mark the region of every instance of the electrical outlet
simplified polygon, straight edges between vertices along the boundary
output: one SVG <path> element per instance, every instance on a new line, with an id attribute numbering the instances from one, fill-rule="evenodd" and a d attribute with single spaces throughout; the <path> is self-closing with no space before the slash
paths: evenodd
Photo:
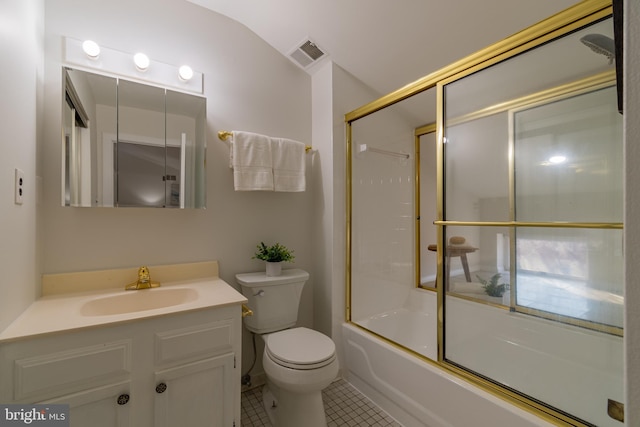
<path id="1" fill-rule="evenodd" d="M 24 172 L 16 167 L 15 172 L 15 198 L 14 200 L 15 204 L 21 205 L 23 203 L 24 191 Z"/>

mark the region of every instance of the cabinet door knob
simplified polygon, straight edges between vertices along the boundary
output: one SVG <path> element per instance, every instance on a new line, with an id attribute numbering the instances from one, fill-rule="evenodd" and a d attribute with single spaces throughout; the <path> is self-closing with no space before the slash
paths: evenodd
<path id="1" fill-rule="evenodd" d="M 123 405 L 127 404 L 130 399 L 130 398 L 129 394 L 122 394 L 118 396 L 117 401 L 118 405 Z"/>
<path id="2" fill-rule="evenodd" d="M 156 389 L 155 389 L 157 393 L 162 393 L 166 391 L 167 387 L 168 386 L 164 383 L 159 383 L 156 387 Z"/>

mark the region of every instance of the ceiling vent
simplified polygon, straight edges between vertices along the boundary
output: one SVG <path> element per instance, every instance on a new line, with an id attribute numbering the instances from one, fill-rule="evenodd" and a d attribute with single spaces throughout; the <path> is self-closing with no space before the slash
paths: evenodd
<path id="1" fill-rule="evenodd" d="M 304 69 L 308 68 L 312 65 L 316 63 L 325 56 L 325 52 L 315 43 L 308 39 L 307 39 L 300 43 L 289 53 L 289 57 L 298 65 Z"/>

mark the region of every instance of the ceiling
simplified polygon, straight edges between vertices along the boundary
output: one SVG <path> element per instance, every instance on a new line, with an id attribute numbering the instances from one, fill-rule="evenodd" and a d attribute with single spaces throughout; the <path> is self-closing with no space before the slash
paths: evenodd
<path id="1" fill-rule="evenodd" d="M 403 0 L 397 1 L 375 0 L 186 0 L 224 15 L 243 24 L 285 56 L 308 38 L 326 52 L 328 58 L 381 95 L 387 94 L 432 72 L 519 31 L 577 3 L 577 0 Z M 306 69 L 311 75 L 317 66 Z"/>
<path id="2" fill-rule="evenodd" d="M 543 20 L 580 2 L 576 0 L 358 0 L 186 0 L 227 16 L 243 24 L 287 58 L 293 50 L 307 40 L 315 42 L 333 62 L 371 88 L 380 96 L 387 94 Z M 459 102 L 449 103 L 447 113 L 454 116 L 565 83 L 574 79 L 612 69 L 605 56 L 595 54 L 579 40 L 584 31 L 579 31 L 536 52 L 523 55 L 491 73 L 480 73 L 474 78 L 456 82 Z M 458 188 L 480 197 L 501 197 L 504 193 L 504 179 L 508 172 L 496 167 L 495 154 L 504 152 L 504 123 L 489 123 L 490 132 L 476 132 L 473 137 L 461 136 L 460 141 L 477 141 L 477 135 L 490 135 L 488 143 L 460 145 L 465 150 L 472 150 L 467 163 L 457 165 L 460 170 Z M 435 88 L 394 104 L 411 129 L 434 122 L 436 115 Z M 613 37 L 611 21 L 587 29 L 586 33 L 598 33 Z M 306 70 L 312 75 L 318 65 Z M 508 75 L 518 75 L 518 79 L 508 79 Z M 503 144 L 494 149 L 487 149 L 495 144 Z M 393 140 L 385 139 L 384 144 L 392 144 Z M 450 104 L 456 104 L 460 111 L 456 111 Z M 448 100 L 456 97 L 447 92 Z"/>

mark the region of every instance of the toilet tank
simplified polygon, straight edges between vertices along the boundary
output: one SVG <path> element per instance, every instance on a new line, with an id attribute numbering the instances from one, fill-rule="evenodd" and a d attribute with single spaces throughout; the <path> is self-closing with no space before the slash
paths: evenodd
<path id="1" fill-rule="evenodd" d="M 282 330 L 295 326 L 297 320 L 299 303 L 303 287 L 310 276 L 306 271 L 299 269 L 283 269 L 281 276 L 267 276 L 265 272 L 245 273 L 236 275 L 236 281 L 241 286 L 243 295 L 249 300 L 247 304 L 254 314 L 243 319 L 247 329 L 255 333 L 262 334 Z"/>

